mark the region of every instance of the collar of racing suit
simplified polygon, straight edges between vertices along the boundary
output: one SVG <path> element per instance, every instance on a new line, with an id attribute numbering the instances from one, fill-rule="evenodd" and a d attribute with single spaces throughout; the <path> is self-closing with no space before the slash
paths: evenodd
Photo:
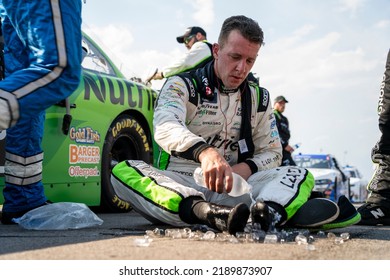
<path id="1" fill-rule="evenodd" d="M 252 105 L 251 102 L 251 90 L 248 81 L 247 77 L 242 84 L 238 88 L 233 91 L 230 88 L 227 93 L 231 93 L 241 90 L 242 116 L 239 145 L 241 140 L 246 146 L 248 149 L 244 150 L 239 149 L 238 162 L 242 162 L 249 158 L 252 158 L 254 153 L 254 146 L 252 137 L 251 114 Z M 210 100 L 214 100 L 214 94 L 220 92 L 225 93 L 222 82 L 216 75 L 214 69 L 214 60 L 208 63 L 203 67 L 195 70 L 190 73 L 196 85 L 197 91 L 201 96 L 203 98 Z M 214 90 L 217 88 L 218 92 Z"/>
<path id="2" fill-rule="evenodd" d="M 242 93 L 245 93 L 246 89 L 249 89 L 247 79 L 245 79 L 243 83 L 237 88 L 233 89 L 226 89 L 222 81 L 222 80 L 217 77 L 214 70 L 214 59 L 202 67 L 195 70 L 194 71 L 193 79 L 194 77 L 198 88 L 198 90 L 202 97 L 210 100 L 213 99 L 213 95 L 215 92 L 215 88 L 217 88 L 219 92 L 227 94 L 236 92 L 240 89 Z"/>

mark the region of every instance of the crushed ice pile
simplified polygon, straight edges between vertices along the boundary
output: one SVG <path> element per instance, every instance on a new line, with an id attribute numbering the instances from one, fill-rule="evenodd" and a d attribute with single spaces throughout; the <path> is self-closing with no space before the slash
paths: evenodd
<path id="1" fill-rule="evenodd" d="M 146 230 L 143 238 L 138 238 L 134 240 L 134 245 L 140 247 L 148 247 L 152 242 L 154 238 L 188 239 L 198 241 L 203 241 L 224 242 L 237 244 L 242 243 L 288 244 L 296 244 L 306 246 L 306 249 L 310 251 L 316 250 L 314 243 L 316 239 L 325 238 L 335 244 L 341 244 L 347 241 L 350 237 L 349 233 L 345 232 L 338 235 L 332 232 L 325 233 L 324 231 L 319 231 L 313 234 L 307 229 L 286 229 L 276 230 L 274 227 L 271 231 L 265 232 L 255 225 L 248 224 L 243 232 L 239 232 L 235 235 L 231 235 L 226 232 L 215 232 L 206 226 L 202 225 L 197 225 L 192 228 L 174 228 L 164 229 L 156 228 L 153 230 Z"/>

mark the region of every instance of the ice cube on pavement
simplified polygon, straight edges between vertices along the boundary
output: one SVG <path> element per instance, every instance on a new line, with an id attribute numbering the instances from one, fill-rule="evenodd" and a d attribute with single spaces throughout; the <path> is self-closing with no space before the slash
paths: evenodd
<path id="1" fill-rule="evenodd" d="M 307 244 L 308 243 L 307 241 L 307 237 L 302 234 L 298 234 L 295 238 L 295 242 L 299 245 L 303 244 Z"/>
<path id="2" fill-rule="evenodd" d="M 273 234 L 267 234 L 266 236 L 265 234 L 264 243 L 269 244 L 276 244 L 278 242 L 278 238 L 277 235 Z"/>
<path id="3" fill-rule="evenodd" d="M 214 240 L 216 235 L 213 231 L 208 231 L 206 232 L 205 232 L 202 239 L 205 240 Z"/>
<path id="4" fill-rule="evenodd" d="M 152 239 L 147 236 L 144 238 L 139 238 L 135 239 L 133 243 L 134 243 L 135 246 L 140 247 L 148 247 L 151 243 L 154 240 Z"/>

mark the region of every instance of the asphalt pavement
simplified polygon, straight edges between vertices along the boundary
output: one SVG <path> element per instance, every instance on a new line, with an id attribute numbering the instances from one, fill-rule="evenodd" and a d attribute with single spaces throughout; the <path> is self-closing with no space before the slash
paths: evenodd
<path id="1" fill-rule="evenodd" d="M 244 235 L 236 239 L 221 235 L 213 239 L 206 240 L 204 236 L 191 235 L 182 237 L 177 234 L 172 236 L 165 236 L 166 229 L 175 229 L 174 227 L 154 225 L 132 210 L 128 213 L 114 214 L 98 213 L 97 215 L 104 221 L 102 225 L 89 228 L 73 230 L 52 230 L 48 231 L 26 230 L 17 225 L 0 225 L 0 259 L 5 260 L 168 260 L 333 260 L 390 260 L 390 226 L 355 226 L 323 232 L 311 233 L 304 230 L 299 232 L 292 230 L 279 236 L 277 243 L 264 243 L 264 236 L 260 236 L 257 240 L 253 240 Z M 298 233 L 302 233 L 308 241 L 295 242 L 295 238 Z M 153 235 L 152 230 L 160 234 Z M 145 239 L 147 233 L 152 236 Z"/>

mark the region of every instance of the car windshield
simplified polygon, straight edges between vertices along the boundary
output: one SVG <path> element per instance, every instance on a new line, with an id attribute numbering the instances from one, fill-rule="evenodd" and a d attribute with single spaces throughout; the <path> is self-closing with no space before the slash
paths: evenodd
<path id="1" fill-rule="evenodd" d="M 353 170 L 347 170 L 346 173 L 348 173 L 351 178 L 358 178 L 358 177 L 355 171 Z"/>
<path id="2" fill-rule="evenodd" d="M 85 69 L 91 70 L 93 71 L 111 75 L 115 75 L 114 71 L 108 62 L 104 57 L 99 51 L 99 50 L 92 45 L 86 38 L 83 38 L 82 45 L 83 52 L 83 56 L 82 67 Z"/>
<path id="3" fill-rule="evenodd" d="M 328 157 L 324 158 L 304 157 L 298 157 L 293 160 L 296 162 L 297 166 L 305 168 L 311 168 L 330 169 L 331 167 L 331 163 L 329 158 Z"/>

